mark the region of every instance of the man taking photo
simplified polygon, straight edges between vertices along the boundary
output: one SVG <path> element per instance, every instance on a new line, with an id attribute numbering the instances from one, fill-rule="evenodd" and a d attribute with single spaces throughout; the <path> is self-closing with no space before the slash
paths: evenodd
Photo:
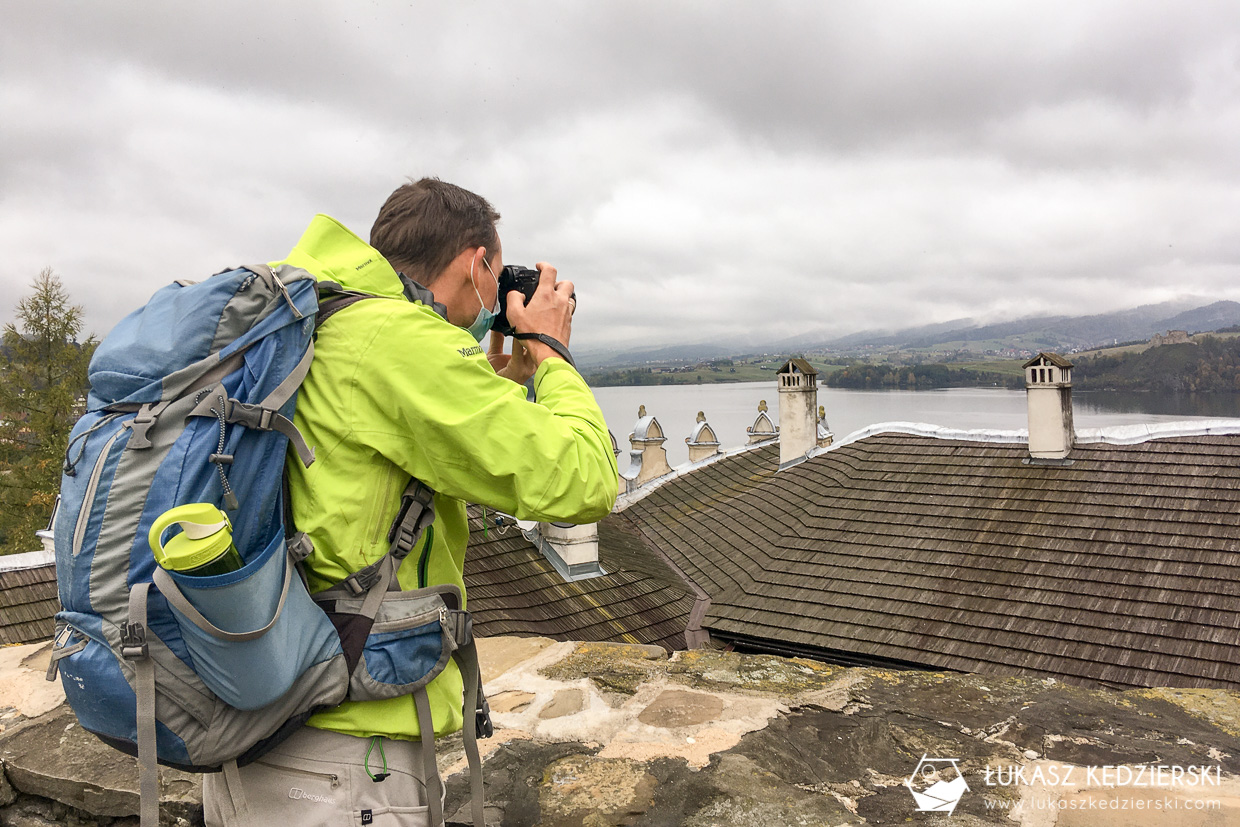
<path id="1" fill-rule="evenodd" d="M 295 424 L 317 455 L 309 469 L 293 458 L 288 463 L 293 522 L 314 544 L 305 566 L 311 592 L 320 592 L 381 559 L 389 551 L 388 531 L 411 477 L 434 490 L 435 519 L 396 573 L 401 589 L 454 584 L 464 595 L 463 562 L 469 535 L 466 501 L 534 520 L 591 523 L 608 514 L 617 495 L 617 470 L 606 423 L 589 389 L 577 372 L 545 338 L 515 339 L 511 354 L 504 353 L 504 337 L 492 333 L 487 352 L 480 346 L 498 312 L 502 249 L 496 227 L 499 215 L 483 197 L 437 179 L 426 178 L 400 187 L 387 199 L 372 227 L 369 246 L 329 216 L 317 215 L 284 263 L 304 268 L 321 280 L 376 297 L 341 307 L 318 330 L 313 363 L 298 396 Z M 242 800 L 255 824 L 294 817 L 298 826 L 354 824 L 358 813 L 369 814 L 369 823 L 426 824 L 429 804 L 418 740 L 422 734 L 412 695 L 383 700 L 345 703 L 312 716 L 305 727 L 236 775 L 210 774 L 203 783 L 207 825 L 236 825 Z M 555 267 L 540 262 L 538 288 L 527 305 L 518 291 L 506 297 L 508 320 L 519 334 L 539 334 L 568 347 L 575 304 L 572 282 L 557 280 Z M 436 737 L 475 724 L 462 718 L 462 676 L 453 662 L 426 687 Z M 536 402 L 530 403 L 524 385 L 532 376 Z"/>

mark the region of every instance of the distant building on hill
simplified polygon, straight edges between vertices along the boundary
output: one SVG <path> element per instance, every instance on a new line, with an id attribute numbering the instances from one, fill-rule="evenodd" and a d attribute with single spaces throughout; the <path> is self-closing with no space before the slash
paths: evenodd
<path id="1" fill-rule="evenodd" d="M 1194 344 L 1186 331 L 1180 330 L 1169 330 L 1165 335 L 1155 334 L 1150 340 L 1150 345 L 1155 348 L 1162 345 L 1179 344 Z"/>

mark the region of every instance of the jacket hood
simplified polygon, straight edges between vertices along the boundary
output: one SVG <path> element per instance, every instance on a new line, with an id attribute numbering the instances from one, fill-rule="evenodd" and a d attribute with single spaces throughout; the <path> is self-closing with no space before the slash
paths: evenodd
<path id="1" fill-rule="evenodd" d="M 285 263 L 305 269 L 321 280 L 336 282 L 347 289 L 400 299 L 404 294 L 404 286 L 394 269 L 380 253 L 335 219 L 323 214 L 315 216 L 288 258 L 273 265 Z"/>

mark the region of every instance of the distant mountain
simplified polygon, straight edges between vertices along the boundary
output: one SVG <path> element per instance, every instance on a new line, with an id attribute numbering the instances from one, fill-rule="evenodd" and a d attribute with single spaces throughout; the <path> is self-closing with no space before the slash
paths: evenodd
<path id="1" fill-rule="evenodd" d="M 614 366 L 634 366 L 648 363 L 659 364 L 671 364 L 682 362 L 692 364 L 709 360 L 727 358 L 738 353 L 737 347 L 713 343 L 700 343 L 688 345 L 676 345 L 620 351 L 594 350 L 576 354 L 578 364 L 584 368 L 596 368 Z"/>
<path id="2" fill-rule="evenodd" d="M 1240 303 L 1229 301 L 1219 301 L 1208 305 L 1192 309 L 1165 320 L 1167 330 L 1185 330 L 1189 332 L 1209 332 L 1240 323 Z"/>
<path id="3" fill-rule="evenodd" d="M 898 332 L 886 331 L 864 331 L 839 338 L 830 343 L 834 346 L 874 346 L 897 345 L 906 340 L 915 339 L 932 338 L 941 334 L 975 327 L 977 323 L 970 319 L 956 319 L 946 322 L 905 329 Z"/>
<path id="4" fill-rule="evenodd" d="M 586 350 L 574 354 L 582 368 L 629 367 L 650 364 L 693 363 L 742 355 L 803 353 L 823 350 L 852 351 L 870 347 L 911 348 L 931 348 L 937 345 L 958 346 L 962 343 L 993 342 L 995 347 L 1009 349 L 1074 351 L 1106 345 L 1115 342 L 1146 340 L 1155 334 L 1177 329 L 1200 333 L 1240 324 L 1240 303 L 1232 301 L 1209 302 L 1200 298 L 1187 298 L 1107 313 L 1082 316 L 1034 316 L 983 325 L 967 318 L 893 331 L 869 330 L 824 341 L 821 335 L 808 334 L 786 339 L 743 344 L 711 342 L 626 349 L 622 351 L 604 349 Z"/>
<path id="5" fill-rule="evenodd" d="M 1087 348 L 1114 341 L 1142 340 L 1171 329 L 1181 329 L 1189 332 L 1208 331 L 1240 323 L 1240 302 L 1220 301 L 1200 306 L 1193 300 L 1179 300 L 1108 313 L 1075 317 L 1051 316 L 1029 317 L 1007 322 L 985 325 L 952 323 L 919 327 L 875 335 L 855 334 L 830 341 L 824 345 L 831 348 L 853 348 L 865 346 L 892 346 L 900 348 L 922 348 L 961 342 L 996 341 L 1015 347 L 1057 348 L 1066 350 Z"/>

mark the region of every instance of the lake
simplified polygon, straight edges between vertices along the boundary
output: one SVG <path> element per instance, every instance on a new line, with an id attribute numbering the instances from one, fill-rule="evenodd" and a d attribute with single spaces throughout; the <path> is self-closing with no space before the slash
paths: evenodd
<path id="1" fill-rule="evenodd" d="M 774 381 L 730 384 L 680 385 L 594 388 L 594 394 L 622 450 L 629 450 L 628 435 L 632 432 L 640 404 L 657 419 L 665 432 L 668 461 L 673 467 L 687 461 L 688 453 L 684 440 L 693 430 L 698 410 L 703 411 L 725 450 L 747 443 L 746 428 L 754 423 L 760 399 L 768 401 L 770 419 L 778 425 L 778 392 Z M 878 390 L 872 391 L 818 388 L 818 404 L 825 407 L 827 423 L 838 440 L 859 429 L 878 422 L 907 421 L 964 429 L 1018 430 L 1027 427 L 1025 391 L 994 388 L 955 388 L 935 390 Z M 1240 418 L 1240 394 L 1188 395 L 1093 391 L 1073 391 L 1074 425 L 1078 429 L 1201 418 Z"/>

